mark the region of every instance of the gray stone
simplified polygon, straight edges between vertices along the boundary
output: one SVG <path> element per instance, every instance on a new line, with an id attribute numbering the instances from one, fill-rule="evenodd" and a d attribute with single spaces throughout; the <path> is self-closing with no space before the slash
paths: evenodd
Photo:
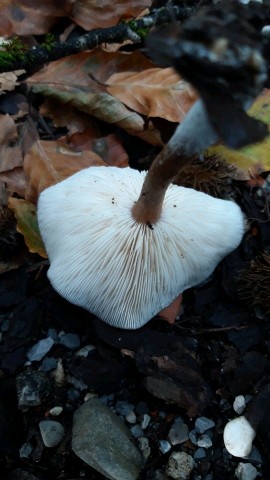
<path id="1" fill-rule="evenodd" d="M 86 402 L 75 412 L 74 417 L 72 437 L 72 448 L 76 455 L 85 462 L 110 480 L 136 480 L 143 465 L 143 457 L 141 453 L 132 442 L 130 432 L 122 420 L 107 407 L 103 405 L 97 398 L 91 398 Z"/>
<path id="2" fill-rule="evenodd" d="M 50 350 L 54 344 L 54 340 L 50 337 L 48 337 L 41 340 L 33 346 L 32 347 L 27 353 L 27 357 L 31 362 L 36 361 L 40 361 Z"/>
<path id="3" fill-rule="evenodd" d="M 43 442 L 45 446 L 49 448 L 57 446 L 60 443 L 64 436 L 64 428 L 61 423 L 58 422 L 53 420 L 44 420 L 39 423 L 39 425 L 40 431 Z"/>
<path id="4" fill-rule="evenodd" d="M 197 441 L 198 437 L 197 433 L 195 429 L 194 429 L 190 431 L 189 434 L 189 438 L 191 442 L 195 445 L 197 445 Z"/>
<path id="5" fill-rule="evenodd" d="M 212 428 L 215 426 L 215 422 L 210 419 L 209 419 L 206 417 L 198 417 L 196 420 L 195 424 L 195 428 L 198 433 L 202 434 L 206 432 L 207 430 Z"/>
<path id="6" fill-rule="evenodd" d="M 260 453 L 256 447 L 256 446 L 253 445 L 251 451 L 245 458 L 245 460 L 247 460 L 253 463 L 260 464 L 262 464 L 262 457 Z"/>
<path id="7" fill-rule="evenodd" d="M 190 478 L 190 475 L 195 465 L 195 461 L 194 461 L 193 457 L 185 452 L 173 452 L 170 456 L 166 469 L 166 472 L 169 477 L 175 480 L 186 480 Z"/>
<path id="8" fill-rule="evenodd" d="M 168 441 L 161 439 L 159 442 L 159 447 L 160 451 L 164 454 L 170 451 L 171 449 L 171 445 Z"/>
<path id="9" fill-rule="evenodd" d="M 198 438 L 197 443 L 198 446 L 204 448 L 210 448 L 212 445 L 212 441 L 210 437 L 208 435 L 204 434 Z"/>
<path id="10" fill-rule="evenodd" d="M 139 446 L 145 460 L 150 456 L 151 452 L 151 451 L 148 438 L 144 437 L 140 437 L 138 441 L 139 442 Z"/>
<path id="11" fill-rule="evenodd" d="M 240 480 L 254 480 L 257 478 L 258 474 L 257 470 L 256 469 L 252 464 L 248 463 L 241 463 L 243 462 L 239 463 L 235 471 L 235 476 Z"/>
<path id="12" fill-rule="evenodd" d="M 40 405 L 44 399 L 50 395 L 51 387 L 51 383 L 45 374 L 42 372 L 31 370 L 27 370 L 17 376 L 16 380 L 17 394 L 19 408 L 29 407 L 34 406 Z"/>
<path id="13" fill-rule="evenodd" d="M 133 425 L 130 429 L 131 432 L 134 437 L 138 438 L 145 435 L 144 434 L 144 433 L 140 425 L 138 424 L 134 424 L 136 425 Z"/>
<path id="14" fill-rule="evenodd" d="M 200 460 L 206 457 L 206 454 L 203 448 L 202 449 L 201 447 L 197 449 L 194 454 L 194 459 L 196 460 Z"/>
<path id="15" fill-rule="evenodd" d="M 19 451 L 20 458 L 25 458 L 29 457 L 33 450 L 33 449 L 32 445 L 28 442 L 27 442 L 23 444 Z"/>
<path id="16" fill-rule="evenodd" d="M 188 440 L 189 438 L 189 429 L 187 425 L 178 421 L 174 423 L 169 431 L 168 436 L 168 438 L 171 444 L 174 445 L 180 444 Z"/>
<path id="17" fill-rule="evenodd" d="M 42 361 L 41 366 L 40 364 L 39 370 L 45 372 L 45 373 L 51 371 L 51 370 L 55 370 L 57 367 L 57 359 L 53 357 L 45 357 Z"/>
<path id="18" fill-rule="evenodd" d="M 79 335 L 71 333 L 69 333 L 61 336 L 60 343 L 61 344 L 65 346 L 67 348 L 71 350 L 75 350 L 79 348 L 80 346 L 80 339 Z"/>

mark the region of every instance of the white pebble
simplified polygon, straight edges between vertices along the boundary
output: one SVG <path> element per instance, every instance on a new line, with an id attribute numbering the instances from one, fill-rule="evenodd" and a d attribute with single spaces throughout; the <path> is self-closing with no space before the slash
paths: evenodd
<path id="1" fill-rule="evenodd" d="M 136 414 L 135 414 L 133 410 L 129 412 L 125 417 L 126 421 L 131 424 L 135 424 L 137 420 Z"/>
<path id="2" fill-rule="evenodd" d="M 236 396 L 233 404 L 233 408 L 236 413 L 240 415 L 243 413 L 246 407 L 246 401 L 244 396 L 243 395 L 239 395 L 237 396 Z"/>
<path id="3" fill-rule="evenodd" d="M 63 409 L 63 407 L 61 406 L 56 406 L 52 408 L 51 408 L 49 412 L 52 416 L 58 416 L 62 413 Z"/>
<path id="4" fill-rule="evenodd" d="M 224 443 L 226 448 L 231 455 L 238 457 L 246 457 L 250 452 L 252 448 L 252 443 L 256 435 L 256 433 L 248 421 L 243 415 L 228 422 L 225 427 L 224 432 Z"/>

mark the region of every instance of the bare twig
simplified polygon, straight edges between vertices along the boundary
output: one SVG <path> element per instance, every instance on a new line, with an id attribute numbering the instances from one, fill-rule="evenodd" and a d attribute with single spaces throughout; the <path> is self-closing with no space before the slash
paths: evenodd
<path id="1" fill-rule="evenodd" d="M 27 72 L 32 71 L 37 67 L 64 57 L 73 54 L 79 53 L 86 50 L 91 50 L 104 43 L 120 43 L 127 39 L 131 40 L 134 44 L 141 44 L 141 39 L 142 31 L 156 25 L 165 24 L 174 20 L 183 20 L 190 16 L 195 8 L 191 8 L 174 6 L 166 9 L 166 7 L 154 10 L 149 14 L 137 20 L 133 20 L 126 23 L 121 23 L 112 27 L 101 29 L 95 29 L 74 39 L 63 42 L 56 41 L 51 43 L 47 49 L 44 45 L 35 46 L 28 50 L 19 53 L 21 54 L 12 56 L 12 51 L 10 60 L 6 58 L 4 62 L 1 62 L 1 51 L 0 54 L 0 73 L 11 71 L 18 69 L 23 69 Z"/>

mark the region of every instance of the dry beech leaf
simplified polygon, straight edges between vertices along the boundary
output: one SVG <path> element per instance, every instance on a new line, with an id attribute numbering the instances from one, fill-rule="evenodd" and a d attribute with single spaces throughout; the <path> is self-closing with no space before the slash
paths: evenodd
<path id="1" fill-rule="evenodd" d="M 16 193 L 23 198 L 25 197 L 26 191 L 28 187 L 28 181 L 26 176 L 23 170 L 23 167 L 17 167 L 10 170 L 0 173 L 0 181 L 4 182 L 6 185 L 8 190 L 12 193 Z"/>
<path id="2" fill-rule="evenodd" d="M 17 129 L 14 120 L 7 114 L 5 115 L 0 115 L 0 171 L 1 173 L 19 166 L 22 166 L 22 155 L 20 147 L 16 145 L 18 138 Z"/>
<path id="3" fill-rule="evenodd" d="M 151 0 L 135 0 L 137 1 L 117 0 L 111 3 L 111 0 L 76 0 L 71 17 L 75 22 L 86 30 L 90 30 L 96 28 L 103 28 L 112 26 L 117 24 L 122 18 L 135 17 L 141 13 L 146 7 L 150 7 L 152 2 Z"/>
<path id="4" fill-rule="evenodd" d="M 26 72 L 24 71 L 26 70 L 14 70 L 16 71 L 1 73 L 0 76 L 0 94 L 1 96 L 2 92 L 9 91 L 13 91 L 15 87 L 17 84 L 18 76 Z"/>
<path id="5" fill-rule="evenodd" d="M 48 258 L 40 235 L 38 225 L 36 213 L 36 207 L 31 203 L 25 200 L 11 197 L 8 203 L 9 208 L 13 211 L 17 220 L 17 230 L 24 236 L 25 242 L 31 253 L 37 253 L 44 258 Z"/>
<path id="6" fill-rule="evenodd" d="M 39 35 L 48 33 L 56 21 L 56 19 L 66 16 L 72 12 L 73 2 L 72 0 L 61 0 L 61 2 L 57 2 L 54 0 L 44 0 L 37 5 L 35 1 L 31 2 L 28 0 L 20 0 L 20 2 L 13 0 L 9 0 L 1 4 L 0 27 L 0 35 L 4 35 L 8 36 L 12 34 L 23 35 Z"/>
<path id="7" fill-rule="evenodd" d="M 82 151 L 92 151 L 100 156 L 103 161 L 108 165 L 113 166 L 124 167 L 128 166 L 128 156 L 121 143 L 118 139 L 115 134 L 110 134 L 105 137 L 97 137 L 96 132 L 92 129 L 86 129 L 85 131 L 80 133 L 76 133 L 69 137 L 69 143 L 71 147 L 78 148 Z"/>
<path id="8" fill-rule="evenodd" d="M 62 104 L 54 99 L 47 98 L 44 103 L 40 107 L 40 114 L 44 117 L 52 119 L 55 126 L 58 127 L 63 127 L 67 128 L 69 135 L 76 133 L 85 131 L 85 129 L 90 127 L 93 128 L 96 121 L 91 121 L 89 116 L 79 111 L 69 104 Z"/>
<path id="9" fill-rule="evenodd" d="M 125 72 L 113 74 L 107 81 L 108 91 L 130 108 L 146 116 L 153 117 L 160 117 L 168 120 L 172 122 L 181 122 L 187 112 L 195 101 L 197 97 L 196 93 L 186 81 L 179 79 L 179 75 L 171 68 L 152 68 L 138 73 L 130 72 Z"/>
<path id="10" fill-rule="evenodd" d="M 39 194 L 46 188 L 64 179 L 82 169 L 93 165 L 97 166 L 106 165 L 100 156 L 93 152 L 89 151 L 77 151 L 69 147 L 69 145 L 59 141 L 44 141 L 40 140 L 33 145 L 25 156 L 24 163 L 24 170 L 29 182 L 25 197 L 28 200 L 35 203 Z"/>
<path id="11" fill-rule="evenodd" d="M 157 314 L 169 323 L 169 324 L 173 324 L 179 314 L 183 298 L 183 294 L 180 294 L 170 305 Z"/>
<path id="12" fill-rule="evenodd" d="M 93 52 L 85 52 L 77 55 L 73 55 L 50 64 L 34 75 L 28 81 L 29 84 L 36 93 L 41 93 L 46 97 L 51 97 L 64 104 L 69 104 L 79 110 L 98 118 L 104 122 L 113 124 L 124 129 L 131 134 L 137 136 L 154 145 L 162 145 L 159 131 L 154 128 L 152 122 L 146 122 L 144 118 L 136 112 L 130 110 L 119 100 L 108 93 L 104 84 L 109 76 L 116 71 L 126 71 L 132 68 L 139 68 L 143 69 L 152 64 L 139 53 L 129 55 L 121 54 L 118 52 L 109 54 L 100 50 Z M 93 80 L 90 75 L 94 76 L 98 81 Z M 59 78 L 64 80 L 59 82 Z"/>

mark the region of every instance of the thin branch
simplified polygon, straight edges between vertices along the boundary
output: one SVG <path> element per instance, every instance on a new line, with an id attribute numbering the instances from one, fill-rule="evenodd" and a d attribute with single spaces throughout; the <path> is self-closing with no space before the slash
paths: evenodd
<path id="1" fill-rule="evenodd" d="M 140 44 L 144 31 L 154 26 L 168 23 L 177 20 L 183 20 L 189 17 L 194 10 L 194 8 L 181 7 L 176 6 L 167 8 L 166 7 L 154 10 L 148 15 L 139 19 L 125 23 L 121 23 L 113 27 L 101 29 L 95 29 L 74 39 L 63 42 L 51 42 L 49 46 L 43 45 L 35 46 L 28 50 L 14 51 L 14 56 L 11 49 L 4 50 L 0 51 L 0 73 L 21 69 L 25 70 L 26 72 L 33 71 L 37 66 L 41 66 L 49 62 L 54 61 L 69 55 L 96 48 L 103 43 L 121 43 L 126 40 L 130 40 L 135 44 Z M 9 58 L 3 54 L 10 52 Z"/>

